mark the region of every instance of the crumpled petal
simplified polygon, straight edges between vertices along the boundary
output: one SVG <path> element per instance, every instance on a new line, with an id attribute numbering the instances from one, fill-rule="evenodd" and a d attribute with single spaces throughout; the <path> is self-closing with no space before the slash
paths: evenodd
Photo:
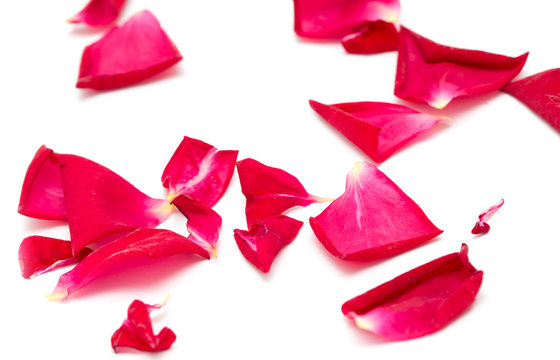
<path id="1" fill-rule="evenodd" d="M 346 177 L 346 191 L 325 209 L 322 213 L 315 217 L 310 218 L 311 227 L 319 240 L 332 255 L 345 260 L 356 261 L 370 261 L 384 258 L 398 254 L 417 246 L 439 235 L 443 232 L 435 227 L 416 203 L 410 198 L 394 183 L 374 165 L 367 162 L 358 162 Z"/>
<path id="2" fill-rule="evenodd" d="M 515 58 L 479 51 L 455 48 L 438 44 L 417 34 L 402 26 L 400 34 L 399 52 L 394 94 L 403 99 L 415 102 L 426 103 L 435 108 L 442 109 L 453 99 L 460 96 L 476 96 L 498 90 L 511 81 L 522 69 L 528 56 L 528 52 Z"/>
<path id="3" fill-rule="evenodd" d="M 134 300 L 128 308 L 127 319 L 125 319 L 121 327 L 115 331 L 111 338 L 111 344 L 116 354 L 119 348 L 124 347 L 134 348 L 142 351 L 153 352 L 165 350 L 169 349 L 176 339 L 176 336 L 173 331 L 166 327 L 161 330 L 157 336 L 153 333 L 152 322 L 150 316 L 151 311 L 158 309 L 165 305 L 166 301 L 161 304 L 151 305 L 147 305 L 139 300 Z"/>
<path id="4" fill-rule="evenodd" d="M 380 20 L 381 21 L 369 22 L 365 23 L 357 30 L 345 36 L 342 40 L 342 45 L 348 53 L 355 54 L 372 54 L 398 50 L 399 40 L 399 33 L 394 24 Z"/>
<path id="5" fill-rule="evenodd" d="M 68 22 L 73 23 L 83 23 L 90 26 L 103 26 L 112 23 L 118 16 L 126 0 L 90 0 L 88 4 L 78 13 L 69 19 Z"/>
<path id="6" fill-rule="evenodd" d="M 404 340 L 420 337 L 436 332 L 451 322 L 467 309 L 474 301 L 482 282 L 483 272 L 475 269 L 470 263 L 467 255 L 468 249 L 464 243 L 460 252 L 451 254 L 441 257 L 407 272 L 371 290 L 348 301 L 342 307 L 342 313 L 354 321 L 359 328 L 378 334 L 390 340 Z"/>
<path id="7" fill-rule="evenodd" d="M 52 294 L 48 296 L 49 300 L 65 300 L 72 294 L 89 284 L 102 274 L 111 270 L 115 265 L 119 265 L 135 259 L 156 259 L 181 254 L 196 254 L 206 259 L 210 257 L 208 252 L 197 244 L 183 236 L 169 230 L 161 229 L 139 229 L 104 246 L 94 251 L 79 263 L 70 271 L 61 276 Z"/>
<path id="8" fill-rule="evenodd" d="M 76 87 L 81 88 L 90 88 L 98 90 L 114 89 L 142 81 L 170 67 L 183 58 L 171 40 L 161 28 L 156 18 L 149 11 L 145 10 L 136 14 L 120 27 L 116 27 L 111 30 L 98 41 L 85 48 L 82 57 L 78 79 Z"/>
<path id="9" fill-rule="evenodd" d="M 560 133 L 560 69 L 551 69 L 510 83 L 501 90 L 516 98 L 544 119 Z"/>
<path id="10" fill-rule="evenodd" d="M 360 102 L 325 105 L 310 99 L 310 106 L 322 117 L 362 150 L 377 163 L 384 161 L 397 150 L 402 147 L 420 133 L 430 129 L 443 119 L 449 119 L 445 117 L 423 114 L 404 106 L 400 105 L 378 102 Z"/>
<path id="11" fill-rule="evenodd" d="M 164 187 L 170 190 L 170 200 L 180 195 L 187 196 L 210 207 L 216 204 L 225 192 L 231 180 L 235 167 L 238 151 L 224 150 L 219 151 L 213 146 L 196 139 L 190 138 L 185 136 L 164 170 L 161 181 Z"/>
<path id="12" fill-rule="evenodd" d="M 504 205 L 504 200 L 500 199 L 498 203 L 492 206 L 480 214 L 479 215 L 479 219 L 473 228 L 471 232 L 473 234 L 483 234 L 488 233 L 490 229 L 490 225 L 486 223 L 495 213 L 499 211 L 499 209 Z"/>
<path id="13" fill-rule="evenodd" d="M 276 217 L 255 221 L 249 231 L 234 229 L 234 237 L 239 248 L 244 257 L 255 266 L 264 273 L 268 272 L 274 259 L 281 249 L 293 241 L 297 235 L 304 222 L 282 215 Z"/>
<path id="14" fill-rule="evenodd" d="M 348 34 L 361 25 L 366 22 L 370 22 L 381 20 L 388 22 L 393 22 L 397 21 L 400 13 L 400 4 L 398 0 L 348 0 L 344 1 L 336 0 L 294 0 L 294 19 L 295 31 L 299 36 L 311 38 L 327 38 L 338 39 Z"/>

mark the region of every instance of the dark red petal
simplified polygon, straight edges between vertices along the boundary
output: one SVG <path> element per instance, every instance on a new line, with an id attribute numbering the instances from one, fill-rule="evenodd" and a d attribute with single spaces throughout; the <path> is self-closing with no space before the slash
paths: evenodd
<path id="1" fill-rule="evenodd" d="M 101 39 L 85 48 L 82 57 L 79 76 L 76 86 L 80 88 L 89 88 L 101 90 L 118 88 L 142 81 L 170 67 L 183 58 L 173 43 L 161 28 L 156 18 L 149 11 L 145 10 L 131 17 L 122 27 L 116 27 L 111 30 Z"/>
<path id="2" fill-rule="evenodd" d="M 455 48 L 438 44 L 411 31 L 403 26 L 401 29 L 397 70 L 394 93 L 398 97 L 415 102 L 426 103 L 435 108 L 442 109 L 454 98 L 461 96 L 476 96 L 498 90 L 508 83 L 520 72 L 524 65 L 528 55 L 527 53 L 515 58 L 479 51 Z"/>
<path id="3" fill-rule="evenodd" d="M 381 162 L 385 160 L 397 150 L 402 147 L 420 133 L 430 129 L 446 117 L 423 114 L 401 105 L 377 102 L 361 102 L 326 105 L 310 100 L 311 107 L 320 115 L 376 162 Z"/>
<path id="4" fill-rule="evenodd" d="M 502 198 L 498 203 L 492 206 L 480 214 L 479 215 L 479 219 L 471 231 L 472 234 L 484 234 L 489 232 L 490 226 L 486 222 L 502 207 L 504 203 L 504 201 Z"/>
<path id="5" fill-rule="evenodd" d="M 439 235 L 443 232 L 435 227 L 418 205 L 384 174 L 373 165 L 367 162 L 358 162 L 347 176 L 345 192 L 316 217 L 310 219 L 311 227 L 319 240 L 331 254 L 342 259 L 354 261 L 370 261 L 396 255 L 419 245 Z"/>
<path id="6" fill-rule="evenodd" d="M 398 50 L 399 32 L 393 24 L 383 21 L 376 21 L 363 24 L 359 29 L 345 36 L 342 40 L 342 45 L 348 53 L 357 54 L 372 54 Z"/>
<path id="7" fill-rule="evenodd" d="M 484 272 L 476 270 L 470 263 L 467 254 L 468 248 L 464 243 L 461 251 L 444 256 L 409 271 L 371 290 L 348 301 L 342 307 L 342 312 L 354 322 L 360 328 L 380 335 L 391 340 L 404 340 L 424 336 L 440 330 L 464 312 L 474 301 L 481 284 Z"/>
<path id="8" fill-rule="evenodd" d="M 162 179 L 163 187 L 170 189 L 170 198 L 172 199 L 180 195 L 187 196 L 210 207 L 216 204 L 225 192 L 231 180 L 235 167 L 238 151 L 228 150 L 219 151 L 213 146 L 196 139 L 185 137 L 176 150 L 163 172 Z"/>
<path id="9" fill-rule="evenodd" d="M 117 18 L 126 0 L 91 0 L 79 13 L 68 19 L 68 22 L 73 23 L 83 23 L 90 26 L 101 26 L 110 24 Z"/>

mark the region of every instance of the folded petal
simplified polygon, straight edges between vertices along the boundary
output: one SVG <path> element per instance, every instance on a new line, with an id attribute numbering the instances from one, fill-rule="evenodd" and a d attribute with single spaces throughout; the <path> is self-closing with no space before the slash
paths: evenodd
<path id="1" fill-rule="evenodd" d="M 64 300 L 93 281 L 102 274 L 113 270 L 117 264 L 122 266 L 135 259 L 156 259 L 181 254 L 195 254 L 209 260 L 209 253 L 197 244 L 183 236 L 169 230 L 159 229 L 140 229 L 116 240 L 94 251 L 78 264 L 70 271 L 61 276 L 53 292 L 49 297 L 50 300 Z"/>
<path id="2" fill-rule="evenodd" d="M 404 106 L 400 105 L 378 102 L 360 102 L 325 105 L 310 99 L 310 106 L 320 115 L 376 162 L 382 162 L 397 150 L 402 147 L 420 133 L 430 129 L 446 117 L 423 114 Z"/>
<path id="3" fill-rule="evenodd" d="M 347 176 L 345 192 L 316 217 L 310 218 L 311 227 L 319 240 L 331 254 L 344 260 L 357 261 L 371 261 L 399 254 L 431 239 L 442 233 L 427 217 L 418 205 L 384 174 L 373 165 L 367 162 L 358 162 Z"/>
<path id="4" fill-rule="evenodd" d="M 130 18 L 124 25 L 112 29 L 98 41 L 86 47 L 83 53 L 80 68 L 79 76 L 76 86 L 80 88 L 90 88 L 100 90 L 118 88 L 142 81 L 170 67 L 183 58 L 173 43 L 161 28 L 159 22 L 149 11 L 145 10 Z"/>
<path id="5" fill-rule="evenodd" d="M 504 201 L 502 198 L 498 203 L 492 206 L 480 214 L 479 215 L 479 219 L 470 233 L 474 234 L 484 234 L 489 232 L 490 226 L 486 222 L 502 207 L 504 203 Z"/>
<path id="6" fill-rule="evenodd" d="M 455 48 L 438 44 L 411 31 L 403 26 L 400 34 L 399 51 L 394 93 L 399 97 L 413 102 L 426 103 L 435 108 L 442 109 L 454 98 L 461 96 L 476 96 L 498 90 L 508 83 L 520 72 L 524 65 L 528 55 L 528 52 L 516 58 L 479 51 Z"/>
<path id="7" fill-rule="evenodd" d="M 394 24 L 380 20 L 378 21 L 365 23 L 355 31 L 347 35 L 342 38 L 342 45 L 348 53 L 357 54 L 372 54 L 398 50 L 399 33 Z"/>
<path id="8" fill-rule="evenodd" d="M 228 150 L 219 151 L 213 146 L 196 139 L 185 137 L 175 152 L 164 170 L 162 177 L 162 182 L 164 187 L 170 189 L 170 198 L 172 199 L 180 195 L 187 196 L 210 207 L 216 204 L 225 192 L 231 180 L 235 167 L 238 151 Z"/>
<path id="9" fill-rule="evenodd" d="M 117 18 L 126 0 L 91 0 L 79 13 L 68 19 L 68 22 L 73 23 L 83 23 L 90 26 L 101 26 L 110 24 Z"/>
<path id="10" fill-rule="evenodd" d="M 335 0 L 294 0 L 294 15 L 295 31 L 299 36 L 311 38 L 340 38 L 348 34 L 355 28 L 360 26 L 366 22 L 373 22 L 378 20 L 382 20 L 388 22 L 396 22 L 400 13 L 400 4 L 398 0 L 349 0 L 345 1 Z"/>
<path id="11" fill-rule="evenodd" d="M 436 332 L 451 322 L 467 309 L 474 301 L 482 282 L 483 272 L 475 269 L 469 262 L 467 254 L 468 248 L 464 243 L 460 252 L 444 256 L 409 271 L 371 290 L 348 301 L 342 307 L 342 313 L 354 321 L 359 328 L 378 334 L 390 340 L 403 340 L 420 337 Z"/>

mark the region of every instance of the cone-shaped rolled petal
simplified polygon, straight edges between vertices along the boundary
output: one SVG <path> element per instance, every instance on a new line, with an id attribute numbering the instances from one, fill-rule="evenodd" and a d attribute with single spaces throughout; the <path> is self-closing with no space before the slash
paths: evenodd
<path id="1" fill-rule="evenodd" d="M 169 189 L 171 199 L 181 195 L 187 196 L 210 207 L 216 204 L 225 192 L 231 180 L 235 167 L 238 151 L 228 150 L 219 151 L 213 146 L 196 139 L 185 137 L 176 150 L 163 172 L 162 179 L 163 186 Z"/>
<path id="2" fill-rule="evenodd" d="M 165 327 L 160 331 L 158 335 L 154 335 L 150 313 L 152 310 L 161 308 L 164 304 L 148 305 L 139 300 L 134 300 L 129 307 L 127 317 L 120 328 L 115 331 L 111 338 L 111 344 L 116 353 L 120 347 L 128 347 L 143 351 L 152 352 L 160 351 L 169 349 L 176 339 L 176 335 L 169 328 Z"/>
<path id="3" fill-rule="evenodd" d="M 277 217 L 257 221 L 252 224 L 249 231 L 234 229 L 234 237 L 239 248 L 244 257 L 255 266 L 264 273 L 268 272 L 274 259 L 281 249 L 294 240 L 304 222 L 282 215 Z"/>
<path id="4" fill-rule="evenodd" d="M 483 234 L 488 233 L 490 229 L 490 225 L 486 222 L 502 207 L 504 203 L 504 201 L 502 198 L 498 203 L 492 206 L 480 214 L 479 215 L 478 220 L 475 225 L 471 231 L 472 234 Z"/>
<path id="5" fill-rule="evenodd" d="M 528 55 L 528 52 L 516 58 L 479 51 L 455 48 L 438 44 L 415 33 L 404 27 L 401 27 L 397 71 L 394 94 L 399 97 L 413 102 L 426 103 L 435 108 L 442 109 L 453 99 L 460 96 L 476 96 L 498 90 L 508 83 L 520 72 L 524 65 Z"/>
<path id="6" fill-rule="evenodd" d="M 461 251 L 444 256 L 409 271 L 371 290 L 348 301 L 342 307 L 342 313 L 354 321 L 359 328 L 375 333 L 391 340 L 403 340 L 420 337 L 437 331 L 444 327 L 466 310 L 474 301 L 481 284 L 484 272 L 475 269 L 469 262 L 467 254 L 467 246 L 463 244 Z"/>
<path id="7" fill-rule="evenodd" d="M 399 33 L 394 24 L 383 21 L 376 21 L 363 24 L 359 29 L 345 36 L 342 40 L 342 45 L 348 53 L 355 54 L 372 54 L 398 50 Z"/>
<path id="8" fill-rule="evenodd" d="M 181 254 L 196 254 L 209 260 L 209 255 L 207 251 L 183 236 L 169 230 L 159 229 L 140 229 L 116 240 L 94 251 L 78 264 L 70 271 L 61 276 L 53 292 L 49 297 L 50 300 L 64 300 L 93 281 L 100 275 L 128 262 L 137 259 L 156 259 Z"/>
<path id="9" fill-rule="evenodd" d="M 115 27 L 98 41 L 86 47 L 83 53 L 80 67 L 79 76 L 76 86 L 80 88 L 90 88 L 100 90 L 118 88 L 142 81 L 170 67 L 183 58 L 173 43 L 161 28 L 156 18 L 149 11 L 145 10 L 133 16 L 121 27 Z"/>
<path id="10" fill-rule="evenodd" d="M 373 160 L 378 163 L 384 161 L 392 154 L 420 133 L 430 129 L 441 120 L 446 118 L 437 116 L 420 113 L 405 106 L 379 102 L 360 102 L 326 105 L 310 100 L 311 107 L 322 117 L 356 145 Z"/>
<path id="11" fill-rule="evenodd" d="M 344 1 L 336 0 L 294 0 L 294 21 L 295 31 L 299 36 L 311 38 L 324 38 L 339 39 L 348 34 L 354 29 L 366 22 L 373 22 L 378 20 L 382 20 L 388 22 L 393 22 L 397 21 L 400 13 L 400 4 L 398 0 L 348 0 Z"/>
<path id="12" fill-rule="evenodd" d="M 103 26 L 112 23 L 118 16 L 126 0 L 91 0 L 79 13 L 68 19 L 68 22 L 73 23 L 83 23 L 90 26 Z"/>
<path id="13" fill-rule="evenodd" d="M 345 192 L 316 217 L 310 219 L 311 227 L 319 240 L 331 254 L 342 259 L 354 261 L 368 261 L 380 259 L 401 253 L 429 240 L 443 232 L 435 227 L 416 203 L 411 199 L 394 183 L 374 165 L 367 162 L 358 162 L 347 176 Z"/>
<path id="14" fill-rule="evenodd" d="M 551 69 L 508 84 L 503 91 L 515 97 L 544 119 L 560 133 L 560 69 Z"/>

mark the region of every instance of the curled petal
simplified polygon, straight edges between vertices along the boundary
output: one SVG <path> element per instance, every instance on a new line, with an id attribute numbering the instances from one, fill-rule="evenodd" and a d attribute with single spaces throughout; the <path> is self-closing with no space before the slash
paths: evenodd
<path id="1" fill-rule="evenodd" d="M 357 261 L 371 261 L 399 254 L 431 239 L 442 233 L 427 217 L 418 205 L 384 174 L 373 165 L 367 162 L 358 162 L 347 176 L 345 192 L 325 209 L 322 213 L 315 217 L 310 218 L 311 227 L 319 240 L 331 254 L 344 260 Z"/>
<path id="2" fill-rule="evenodd" d="M 83 23 L 90 26 L 103 26 L 112 23 L 118 16 L 126 0 L 90 0 L 90 2 L 78 13 L 69 19 L 68 22 L 73 23 Z"/>
<path id="3" fill-rule="evenodd" d="M 486 222 L 502 207 L 504 203 L 504 201 L 502 198 L 498 203 L 492 206 L 480 214 L 479 215 L 479 219 L 470 233 L 474 234 L 484 234 L 489 232 L 490 226 Z"/>
<path id="4" fill-rule="evenodd" d="M 403 340 L 420 337 L 436 332 L 451 322 L 467 309 L 474 301 L 481 284 L 484 272 L 475 269 L 469 262 L 467 254 L 468 248 L 464 243 L 460 252 L 444 256 L 409 271 L 371 290 L 348 301 L 342 307 L 342 312 L 354 322 L 361 329 L 375 333 L 391 340 Z"/>
<path id="5" fill-rule="evenodd" d="M 348 53 L 355 54 L 372 54 L 398 50 L 399 33 L 394 24 L 379 20 L 381 21 L 369 22 L 364 24 L 357 30 L 345 36 L 342 40 L 342 45 Z"/>

